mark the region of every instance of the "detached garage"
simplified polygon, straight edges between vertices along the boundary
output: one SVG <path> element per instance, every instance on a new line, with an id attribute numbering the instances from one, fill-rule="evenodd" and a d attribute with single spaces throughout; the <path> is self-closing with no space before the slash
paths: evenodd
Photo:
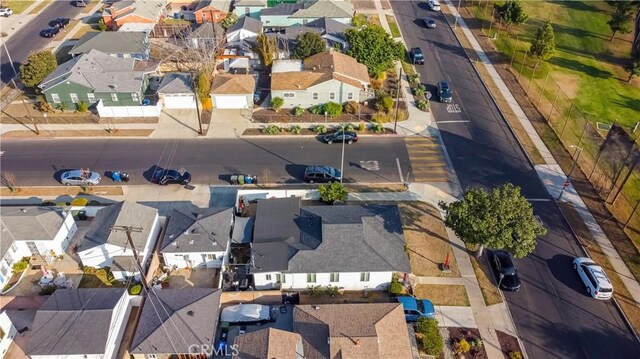
<path id="1" fill-rule="evenodd" d="M 165 75 L 159 84 L 157 92 L 159 95 L 165 108 L 170 109 L 196 109 L 195 95 L 192 89 L 192 78 L 190 74 L 177 72 L 175 73 L 169 73 Z"/>
<path id="2" fill-rule="evenodd" d="M 224 74 L 215 77 L 212 84 L 211 96 L 214 108 L 223 109 L 244 109 L 253 107 L 253 95 L 255 90 L 256 82 L 254 76 L 250 75 L 238 75 Z"/>

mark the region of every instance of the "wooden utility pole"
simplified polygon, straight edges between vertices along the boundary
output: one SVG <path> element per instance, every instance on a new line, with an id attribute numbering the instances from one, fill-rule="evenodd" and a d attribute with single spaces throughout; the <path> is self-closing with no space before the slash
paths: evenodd
<path id="1" fill-rule="evenodd" d="M 398 113 L 398 107 L 399 103 L 400 95 L 402 80 L 402 75 L 403 69 L 401 65 L 400 67 L 399 76 L 397 80 L 397 84 L 396 89 L 397 93 L 396 94 L 396 99 L 394 119 L 394 132 L 395 134 L 397 129 Z"/>
<path id="2" fill-rule="evenodd" d="M 125 226 L 119 226 L 115 225 L 110 227 L 110 231 L 124 231 L 126 234 L 128 243 L 131 247 L 134 257 L 134 261 L 139 271 L 142 284 L 147 291 L 150 289 L 146 281 L 146 277 L 141 265 L 138 254 L 133 242 L 131 235 L 132 232 L 141 233 L 143 229 L 141 227 Z"/>

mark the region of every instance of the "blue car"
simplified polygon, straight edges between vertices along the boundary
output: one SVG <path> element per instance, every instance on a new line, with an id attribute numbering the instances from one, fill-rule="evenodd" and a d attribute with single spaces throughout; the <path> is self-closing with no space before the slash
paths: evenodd
<path id="1" fill-rule="evenodd" d="M 417 299 L 413 297 L 407 296 L 402 296 L 396 298 L 398 302 L 402 304 L 405 314 L 405 318 L 407 322 L 415 322 L 422 318 L 435 318 L 435 310 L 433 305 L 431 301 L 424 299 Z"/>

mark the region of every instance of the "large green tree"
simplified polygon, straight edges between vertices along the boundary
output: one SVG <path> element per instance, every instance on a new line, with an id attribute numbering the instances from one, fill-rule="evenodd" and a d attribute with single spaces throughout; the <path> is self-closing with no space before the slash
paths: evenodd
<path id="1" fill-rule="evenodd" d="M 632 32 L 633 28 L 633 24 L 632 22 L 633 18 L 634 6 L 630 2 L 626 2 L 618 1 L 615 5 L 614 11 L 611 15 L 610 19 L 607 23 L 612 31 L 612 35 L 609 41 L 613 41 L 617 33 L 622 33 L 624 34 Z"/>
<path id="2" fill-rule="evenodd" d="M 489 193 L 481 189 L 471 189 L 466 191 L 463 198 L 455 202 L 448 204 L 441 201 L 440 206 L 445 212 L 445 225 L 453 230 L 465 243 L 474 244 L 495 249 L 505 249 L 517 258 L 522 258 L 533 252 L 536 245 L 536 237 L 543 235 L 547 232 L 535 218 L 531 204 L 521 195 L 520 188 L 510 184 L 506 184 L 494 189 Z"/>
<path id="3" fill-rule="evenodd" d="M 324 39 L 318 34 L 313 32 L 307 32 L 297 36 L 296 41 L 296 46 L 294 50 L 291 55 L 291 58 L 296 59 L 303 59 L 310 56 L 314 55 L 326 50 L 326 43 Z"/>
<path id="4" fill-rule="evenodd" d="M 269 37 L 265 34 L 260 34 L 257 38 L 257 44 L 255 50 L 258 54 L 262 63 L 266 67 L 270 67 L 273 62 L 277 49 L 277 45 L 275 39 Z"/>
<path id="5" fill-rule="evenodd" d="M 367 66 L 369 75 L 376 76 L 390 68 L 394 65 L 394 62 L 402 58 L 405 54 L 405 49 L 402 43 L 393 39 L 381 26 L 369 26 L 362 29 L 348 29 L 345 34 L 349 45 L 348 55 L 353 57 L 359 62 Z"/>
<path id="6" fill-rule="evenodd" d="M 40 51 L 42 52 L 33 53 L 28 56 L 28 62 L 20 67 L 21 82 L 27 87 L 35 87 L 39 84 L 52 72 L 57 68 L 57 61 L 55 55 L 49 51 Z"/>
<path id="7" fill-rule="evenodd" d="M 555 36 L 553 28 L 550 21 L 548 19 L 541 27 L 537 29 L 536 35 L 531 44 L 530 51 L 537 59 L 535 66 L 537 66 L 541 60 L 545 61 L 551 58 L 555 51 Z"/>
<path id="8" fill-rule="evenodd" d="M 239 19 L 237 15 L 233 12 L 229 12 L 226 16 L 225 19 L 222 20 L 221 25 L 225 30 L 227 30 L 237 23 Z"/>
<path id="9" fill-rule="evenodd" d="M 511 25 L 518 25 L 524 23 L 529 17 L 524 11 L 521 0 L 508 0 L 505 4 L 501 5 L 495 5 L 495 7 L 499 15 L 500 15 L 507 25 L 507 31 Z"/>

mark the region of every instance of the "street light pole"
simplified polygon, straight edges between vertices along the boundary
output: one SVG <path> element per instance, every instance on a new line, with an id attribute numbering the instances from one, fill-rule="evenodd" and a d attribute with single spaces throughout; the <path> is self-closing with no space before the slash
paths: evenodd
<path id="1" fill-rule="evenodd" d="M 400 67 L 399 76 L 398 78 L 396 90 L 396 99 L 394 119 L 394 132 L 395 134 L 397 129 L 398 113 L 398 109 L 400 93 L 401 89 L 402 73 L 403 69 L 401 65 Z"/>
<path id="2" fill-rule="evenodd" d="M 560 193 L 557 199 L 558 202 L 561 199 L 566 188 L 565 183 L 569 182 L 570 183 L 572 175 L 578 161 L 583 148 L 573 145 L 568 146 L 571 148 L 576 148 L 576 153 L 577 151 L 576 157 L 569 172 L 569 173 L 566 178 Z"/>
<path id="3" fill-rule="evenodd" d="M 341 158 L 340 177 L 340 183 L 343 183 L 343 179 L 344 175 L 343 171 L 344 165 L 345 145 L 345 131 L 343 127 L 342 134 L 342 151 Z"/>

